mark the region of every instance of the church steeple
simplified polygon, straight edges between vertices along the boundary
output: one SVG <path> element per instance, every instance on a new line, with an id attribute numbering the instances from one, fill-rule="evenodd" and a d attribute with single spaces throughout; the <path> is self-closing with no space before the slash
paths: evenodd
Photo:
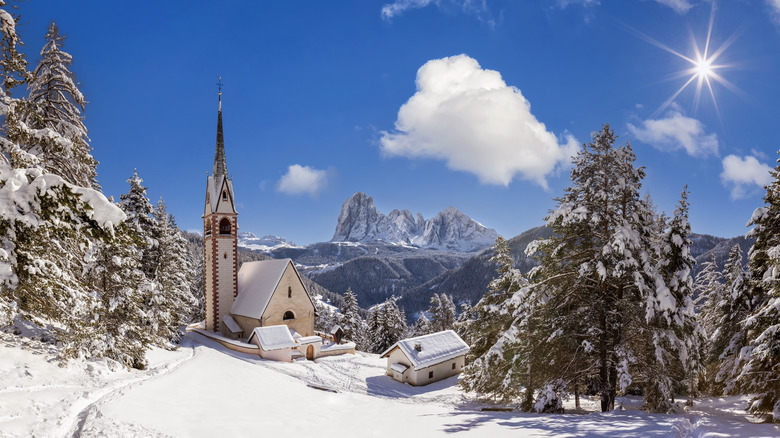
<path id="1" fill-rule="evenodd" d="M 221 85 L 220 81 L 218 116 L 216 147 L 213 174 L 207 177 L 207 183 L 204 214 L 204 261 L 205 329 L 212 331 L 218 331 L 229 337 L 231 333 L 225 322 L 237 293 L 237 273 L 238 267 L 237 238 L 238 226 L 233 187 L 233 181 L 227 178 L 227 173 L 224 146 L 221 101 Z"/>
<path id="2" fill-rule="evenodd" d="M 219 86 L 218 120 L 217 130 L 215 158 L 214 163 L 213 174 L 215 177 L 219 176 L 223 176 L 227 174 L 225 154 L 224 148 L 223 127 L 222 119 L 221 98 L 222 93 L 221 90 L 222 85 L 220 76 L 220 80 L 217 85 Z"/>

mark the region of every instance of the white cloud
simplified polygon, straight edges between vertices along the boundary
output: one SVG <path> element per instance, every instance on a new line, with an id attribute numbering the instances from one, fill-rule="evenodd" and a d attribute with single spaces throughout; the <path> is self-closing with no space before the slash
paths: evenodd
<path id="1" fill-rule="evenodd" d="M 383 5 L 381 13 L 382 18 L 389 21 L 396 17 L 401 15 L 406 11 L 412 9 L 418 9 L 433 5 L 440 9 L 446 9 L 453 8 L 462 10 L 464 12 L 474 14 L 482 21 L 494 27 L 495 23 L 489 16 L 489 12 L 487 6 L 487 0 L 396 0 L 392 3 Z"/>
<path id="2" fill-rule="evenodd" d="M 563 9 L 570 5 L 575 4 L 583 6 L 583 7 L 598 6 L 600 5 L 600 0 L 555 0 L 556 4 L 562 9 Z"/>
<path id="3" fill-rule="evenodd" d="M 660 150 L 674 150 L 683 149 L 691 156 L 705 156 L 711 154 L 718 155 L 718 139 L 716 133 L 706 134 L 703 123 L 698 120 L 684 116 L 677 107 L 673 107 L 663 118 L 655 120 L 644 120 L 638 128 L 629 122 L 628 129 L 639 141 L 646 143 Z"/>
<path id="4" fill-rule="evenodd" d="M 765 0 L 770 10 L 770 14 L 772 19 L 776 24 L 780 25 L 780 0 Z"/>
<path id="5" fill-rule="evenodd" d="M 418 70 L 416 81 L 417 91 L 399 110 L 394 132 L 381 132 L 381 151 L 388 156 L 401 156 L 409 158 L 431 158 L 446 161 L 448 168 L 473 173 L 484 184 L 508 185 L 515 176 L 546 186 L 546 178 L 559 164 L 568 162 L 578 147 L 575 138 L 568 136 L 561 142 L 530 112 L 530 104 L 517 88 L 506 85 L 499 72 L 481 68 L 477 61 L 466 55 L 430 60 Z"/>
<path id="6" fill-rule="evenodd" d="M 749 188 L 753 186 L 763 187 L 771 182 L 772 178 L 770 173 L 771 169 L 768 165 L 761 163 L 754 156 L 746 156 L 742 158 L 735 155 L 728 155 L 723 160 L 723 171 L 720 176 L 723 185 L 727 187 L 732 185 L 731 192 L 731 199 L 739 199 L 745 197 Z"/>
<path id="7" fill-rule="evenodd" d="M 654 0 L 658 3 L 667 6 L 671 8 L 676 12 L 682 15 L 688 12 L 694 5 L 690 0 Z"/>
<path id="8" fill-rule="evenodd" d="M 288 167 L 288 172 L 280 178 L 277 184 L 277 191 L 290 195 L 300 195 L 307 194 L 312 197 L 316 197 L 327 185 L 327 172 L 324 170 L 318 170 L 308 166 L 303 166 L 295 164 Z"/>
<path id="9" fill-rule="evenodd" d="M 381 12 L 382 18 L 389 20 L 401 14 L 409 9 L 416 9 L 423 8 L 432 3 L 438 5 L 439 0 L 397 0 L 393 3 L 383 5 Z"/>

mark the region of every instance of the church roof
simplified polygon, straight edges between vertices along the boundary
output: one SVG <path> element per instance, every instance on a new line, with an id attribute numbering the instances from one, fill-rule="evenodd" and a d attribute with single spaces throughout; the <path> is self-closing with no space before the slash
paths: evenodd
<path id="1" fill-rule="evenodd" d="M 246 262 L 242 265 L 238 273 L 238 294 L 231 308 L 231 314 L 239 315 L 257 319 L 261 318 L 272 296 L 288 266 L 295 270 L 291 258 Z"/>
<path id="2" fill-rule="evenodd" d="M 391 351 L 396 348 L 400 348 L 410 361 L 415 371 L 435 365 L 465 354 L 469 351 L 469 347 L 453 330 L 447 330 L 439 332 L 407 339 L 399 341 L 384 352 L 379 358 L 383 358 L 389 355 Z"/>

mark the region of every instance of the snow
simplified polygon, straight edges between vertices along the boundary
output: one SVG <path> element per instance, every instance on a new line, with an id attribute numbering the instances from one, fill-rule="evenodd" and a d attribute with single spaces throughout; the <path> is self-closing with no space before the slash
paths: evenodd
<path id="1" fill-rule="evenodd" d="M 252 337 L 256 336 L 260 343 L 261 348 L 266 351 L 276 350 L 286 348 L 293 348 L 297 346 L 296 342 L 293 338 L 288 327 L 285 325 L 279 325 L 275 326 L 256 327 L 250 336 L 249 341 L 251 343 Z"/>
<path id="2" fill-rule="evenodd" d="M 420 388 L 400 383 L 385 375 L 385 361 L 368 354 L 346 355 L 292 363 L 274 362 L 231 351 L 195 333 L 186 333 L 179 351 L 155 349 L 148 352 L 150 367 L 143 371 L 112 370 L 108 361 L 72 361 L 60 368 L 54 360 L 54 347 L 0 332 L 0 437 L 56 436 L 105 437 L 192 437 L 257 435 L 259 430 L 271 436 L 366 437 L 395 435 L 408 437 L 471 436 L 512 437 L 615 437 L 775 437 L 780 435 L 779 425 L 753 423 L 743 412 L 749 397 L 698 399 L 692 409 L 675 415 L 650 414 L 637 410 L 642 401 L 636 397 L 617 398 L 623 409 L 605 413 L 546 415 L 481 411 L 484 405 L 458 391 L 455 376 Z M 595 410 L 599 400 L 582 397 L 583 410 Z M 319 391 L 306 385 L 329 388 L 338 392 Z M 564 400 L 564 408 L 572 410 L 573 400 Z"/>
<path id="3" fill-rule="evenodd" d="M 401 349 L 411 362 L 415 370 L 422 369 L 451 359 L 466 354 L 470 347 L 452 330 L 444 331 L 402 340 L 393 345 L 379 356 L 384 357 L 397 346 Z M 419 350 L 415 347 L 420 346 Z"/>

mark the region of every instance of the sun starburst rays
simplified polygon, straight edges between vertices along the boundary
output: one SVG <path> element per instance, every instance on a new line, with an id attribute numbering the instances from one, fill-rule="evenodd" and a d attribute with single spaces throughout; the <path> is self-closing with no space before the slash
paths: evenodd
<path id="1" fill-rule="evenodd" d="M 713 107 L 720 119 L 720 113 L 714 83 L 720 85 L 736 94 L 741 94 L 737 87 L 722 76 L 719 72 L 734 65 L 717 62 L 725 51 L 733 44 L 737 37 L 736 32 L 717 47 L 713 47 L 712 40 L 716 8 L 716 2 L 713 2 L 705 38 L 703 40 L 703 49 L 699 44 L 693 31 L 689 26 L 690 41 L 692 48 L 692 56 L 687 55 L 635 29 L 630 29 L 633 33 L 643 40 L 685 61 L 689 66 L 670 75 L 671 80 L 686 78 L 685 82 L 653 113 L 653 117 L 658 116 L 670 106 L 688 87 L 693 87 L 693 107 L 694 113 L 698 112 L 703 94 L 709 94 Z"/>

